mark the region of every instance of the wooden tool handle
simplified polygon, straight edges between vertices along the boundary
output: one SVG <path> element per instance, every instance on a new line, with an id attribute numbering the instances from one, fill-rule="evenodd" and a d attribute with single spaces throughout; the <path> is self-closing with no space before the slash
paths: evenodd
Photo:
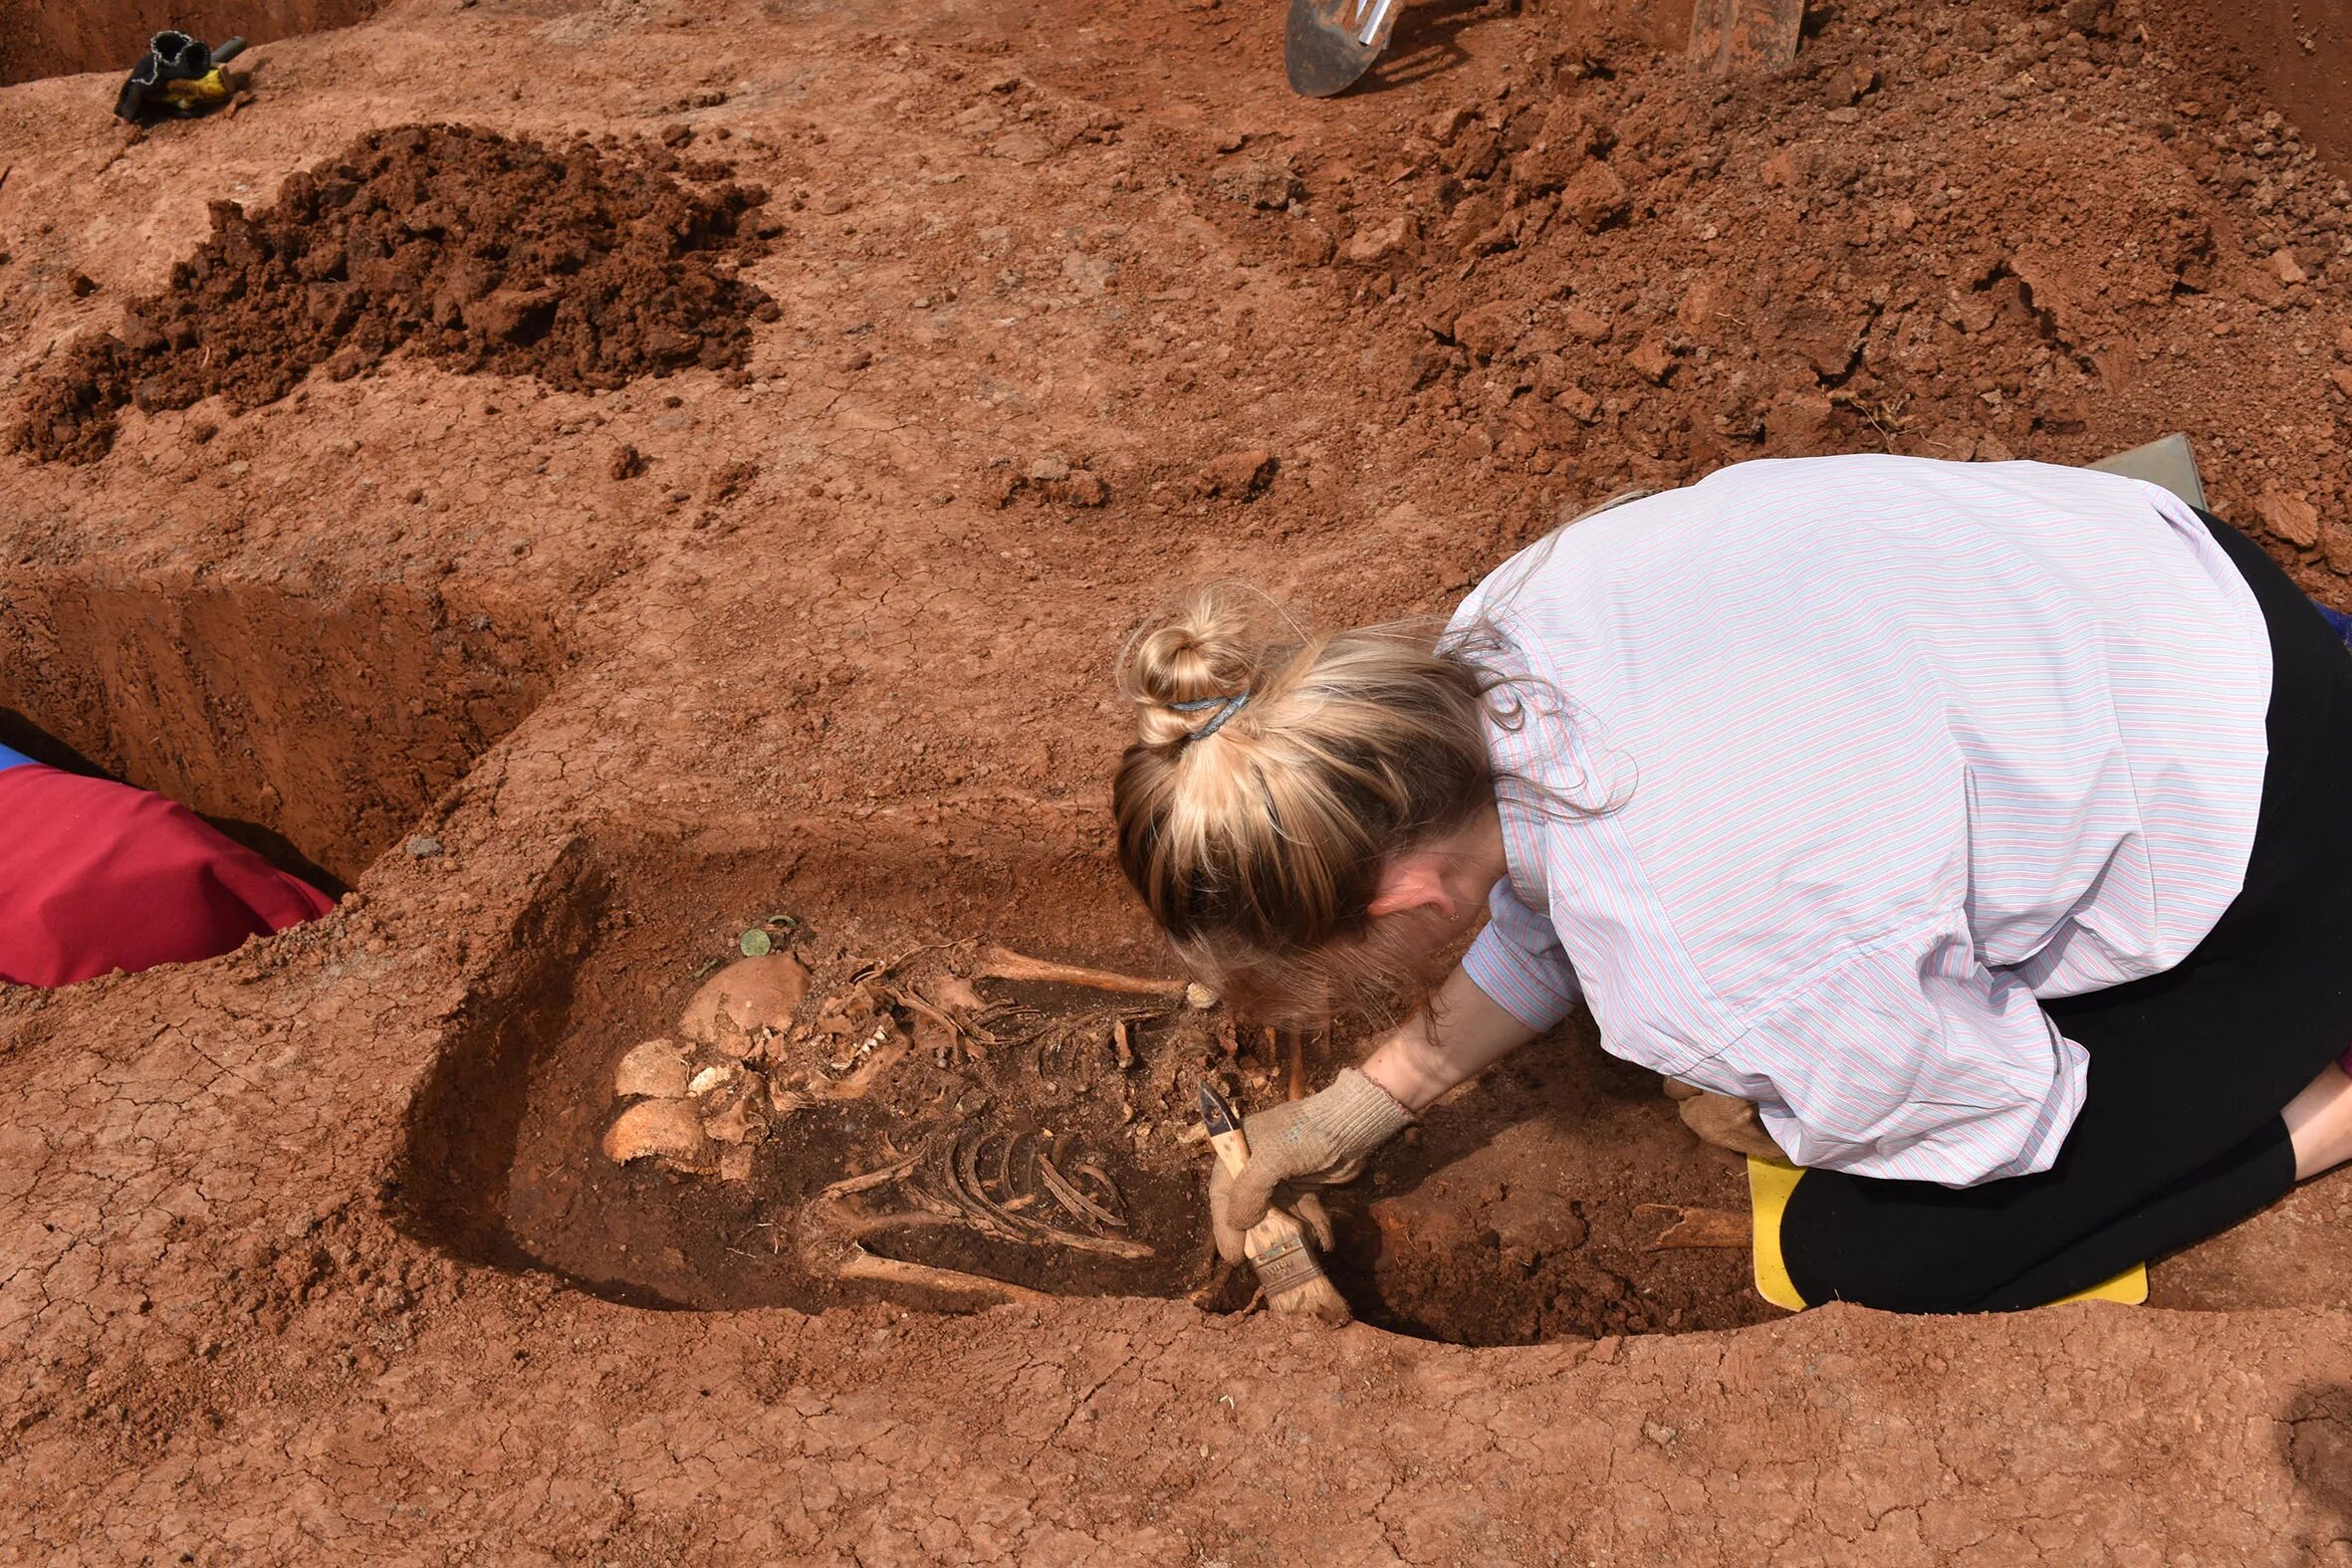
<path id="1" fill-rule="evenodd" d="M 1291 1214 L 1270 1204 L 1264 1218 L 1245 1234 L 1244 1247 L 1273 1311 L 1307 1313 L 1335 1326 L 1348 1322 L 1351 1315 L 1346 1303 L 1324 1272 L 1303 1225 Z M 1199 1094 L 1204 1123 L 1217 1156 L 1228 1174 L 1238 1173 L 1250 1160 L 1247 1136 L 1236 1111 L 1214 1087 L 1204 1082 Z"/>
<path id="2" fill-rule="evenodd" d="M 1288 1212 L 1270 1205 L 1264 1218 L 1245 1234 L 1245 1248 L 1255 1265 L 1263 1258 L 1280 1271 L 1286 1260 L 1300 1257 L 1302 1250 L 1304 1263 L 1319 1273 L 1319 1265 L 1312 1265 L 1312 1252 L 1303 1226 Z M 1238 1174 L 1250 1160 L 1249 1142 L 1241 1121 L 1223 1097 L 1204 1084 L 1201 1094 L 1203 1113 L 1213 1149 L 1228 1174 Z"/>

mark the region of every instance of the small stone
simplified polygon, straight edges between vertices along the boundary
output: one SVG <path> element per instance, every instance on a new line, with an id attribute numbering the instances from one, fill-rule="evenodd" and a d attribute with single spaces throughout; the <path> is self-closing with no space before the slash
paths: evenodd
<path id="1" fill-rule="evenodd" d="M 98 284 L 84 273 L 77 270 L 69 273 L 67 279 L 68 291 L 76 298 L 86 298 L 98 290 Z"/>
<path id="2" fill-rule="evenodd" d="M 2282 285 L 2301 285 L 2309 280 L 2307 276 L 2291 249 L 2282 247 L 2272 253 L 2269 259 L 2270 270 Z"/>
<path id="3" fill-rule="evenodd" d="M 441 856 L 444 852 L 444 845 L 437 837 L 420 834 L 410 837 L 405 844 L 405 851 L 412 859 L 421 860 Z"/>
<path id="4" fill-rule="evenodd" d="M 1664 384 L 1673 370 L 1675 362 L 1673 354 L 1662 341 L 1654 338 L 1645 340 L 1626 354 L 1627 362 L 1646 379 L 1655 384 Z"/>
<path id="5" fill-rule="evenodd" d="M 1030 482 L 1038 484 L 1058 484 L 1069 480 L 1072 468 L 1067 461 L 1054 455 L 1048 455 L 1039 458 L 1031 463 L 1026 472 L 1026 477 Z"/>
<path id="6" fill-rule="evenodd" d="M 1304 195 L 1304 187 L 1298 176 L 1285 164 L 1261 160 L 1247 160 L 1229 168 L 1220 169 L 1211 180 L 1216 193 L 1225 199 L 1245 203 L 1257 210 L 1279 210 Z"/>
<path id="7" fill-rule="evenodd" d="M 859 345 L 852 345 L 842 350 L 835 360 L 836 366 L 842 372 L 853 372 L 868 367 L 873 361 L 871 350 Z"/>
<path id="8" fill-rule="evenodd" d="M 1099 477 L 1087 471 L 1075 470 L 1070 474 L 1065 487 L 1065 497 L 1069 505 L 1080 508 L 1095 508 L 1104 505 L 1109 497 L 1107 487 Z"/>
<path id="9" fill-rule="evenodd" d="M 2331 521 L 2322 525 L 2320 536 L 2320 549 L 2327 567 L 2339 575 L 2352 574 L 2352 528 Z"/>
<path id="10" fill-rule="evenodd" d="M 1571 384 L 1561 389 L 1554 397 L 1555 405 L 1581 423 L 1589 425 L 1597 419 L 1601 407 L 1594 395 L 1580 386 Z"/>
<path id="11" fill-rule="evenodd" d="M 1630 195 L 1623 181 L 1609 164 L 1597 160 L 1587 163 L 1563 188 L 1560 195 L 1560 207 L 1586 232 L 1595 232 L 1625 219 L 1630 207 Z"/>
<path id="12" fill-rule="evenodd" d="M 1360 265 L 1369 265 L 1386 259 L 1404 248 L 1410 232 L 1411 219 L 1408 214 L 1399 213 L 1384 221 L 1369 222 L 1358 228 L 1345 245 L 1344 255 L 1349 262 Z"/>
<path id="13" fill-rule="evenodd" d="M 2257 499 L 2256 510 L 2266 527 L 2281 540 L 2299 549 L 2308 550 L 2318 544 L 2318 510 L 2306 501 L 2274 488 L 2265 488 Z"/>
<path id="14" fill-rule="evenodd" d="M 1021 165 L 1033 165 L 1045 161 L 1054 151 L 1053 145 L 1043 136 L 1031 130 L 1016 130 L 989 144 L 988 151 L 992 156 Z"/>
<path id="15" fill-rule="evenodd" d="M 1716 316 L 1719 304 L 1714 283 L 1710 280 L 1702 278 L 1686 290 L 1676 309 L 1676 320 L 1686 331 L 1697 332 L 1709 327 Z"/>
<path id="16" fill-rule="evenodd" d="M 1336 251 L 1335 243 L 1330 233 L 1314 220 L 1301 218 L 1291 226 L 1288 238 L 1289 247 L 1294 260 L 1304 267 L 1319 267 L 1329 263 Z"/>
<path id="17" fill-rule="evenodd" d="M 1510 310 L 1501 303 L 1482 307 L 1466 313 L 1453 324 L 1452 336 L 1482 362 L 1491 360 L 1511 346 L 1517 337 L 1519 324 Z"/>
<path id="18" fill-rule="evenodd" d="M 1186 984 L 1184 998 L 1186 1006 L 1196 1010 L 1206 1010 L 1215 1007 L 1219 1001 L 1218 994 L 1202 983 L 1195 981 Z"/>
<path id="19" fill-rule="evenodd" d="M 1437 112 L 1424 122 L 1423 131 L 1432 140 L 1443 146 L 1451 143 L 1461 130 L 1477 117 L 1471 109 L 1463 107 L 1454 107 Z"/>
<path id="20" fill-rule="evenodd" d="M 1581 307 L 1572 307 L 1562 316 L 1561 325 L 1569 335 L 1585 342 L 1596 343 L 1605 341 L 1611 335 L 1611 324 L 1596 313 Z"/>
<path id="21" fill-rule="evenodd" d="M 1213 461 L 1203 469 L 1200 477 L 1202 490 L 1205 495 L 1247 500 L 1262 491 L 1271 480 L 1276 464 L 1273 455 L 1265 449 L 1251 449 L 1228 454 Z"/>
<path id="22" fill-rule="evenodd" d="M 465 325 L 491 337 L 511 342 L 528 342 L 544 335 L 555 319 L 559 294 L 552 287 L 524 290 L 499 290 L 465 308 Z"/>
<path id="23" fill-rule="evenodd" d="M 2352 365 L 2337 365 L 2330 368 L 2329 377 L 2339 392 L 2348 398 L 2352 398 Z"/>

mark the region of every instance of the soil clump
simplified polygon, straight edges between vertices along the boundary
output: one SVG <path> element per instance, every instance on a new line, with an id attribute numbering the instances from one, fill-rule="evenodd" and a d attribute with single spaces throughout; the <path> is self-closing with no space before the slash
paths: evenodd
<path id="1" fill-rule="evenodd" d="M 465 125 L 407 125 L 367 133 L 338 158 L 289 178 L 274 204 L 250 214 L 236 201 L 211 201 L 211 235 L 172 270 L 167 290 L 128 305 L 116 332 L 83 336 L 33 379 L 14 444 L 43 460 L 94 461 L 112 446 L 118 409 L 182 409 L 216 393 L 240 413 L 284 397 L 316 367 L 340 381 L 367 370 L 406 342 L 456 370 L 530 375 L 565 390 L 617 387 L 638 376 L 743 365 L 754 316 L 777 309 L 765 292 L 733 275 L 734 266 L 764 251 L 745 216 L 767 200 L 764 189 L 727 181 L 728 165 L 683 158 L 669 148 L 578 140 L 558 148 Z"/>

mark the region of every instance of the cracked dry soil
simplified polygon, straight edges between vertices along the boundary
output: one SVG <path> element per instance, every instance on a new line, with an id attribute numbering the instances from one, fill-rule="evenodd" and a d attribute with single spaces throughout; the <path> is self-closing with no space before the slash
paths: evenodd
<path id="1" fill-rule="evenodd" d="M 990 945 L 1153 976 L 1166 965 L 1110 870 L 1101 788 L 1125 730 L 1106 683 L 1117 639 L 1175 580 L 1240 574 L 1335 620 L 1444 610 L 1494 560 L 1592 499 L 1742 458 L 1857 448 L 2078 462 L 2180 427 L 2199 443 L 2216 498 L 2326 600 L 2352 604 L 2344 411 L 2352 394 L 2352 213 L 2328 19 L 2214 23 L 2173 0 L 1820 5 L 1794 69 L 1725 84 L 1690 71 L 1666 0 L 1415 6 L 1367 91 L 1319 105 L 1285 93 L 1271 7 L 707 0 L 397 0 L 357 27 L 266 44 L 252 106 L 124 140 L 106 74 L 34 80 L 0 94 L 0 341 L 12 429 L 91 364 L 94 418 L 0 457 L 0 739 L 168 791 L 344 893 L 334 916 L 211 964 L 0 999 L 0 1562 L 1161 1562 L 2352 1560 L 2352 1182 L 2326 1181 L 2156 1271 L 2156 1303 L 1980 1321 L 1763 1309 L 1736 1253 L 1643 1251 L 1643 1203 L 1738 1206 L 1737 1169 L 1692 1143 L 1654 1087 L 1571 1028 L 1445 1108 L 1350 1201 L 1338 1270 L 1367 1323 L 1336 1334 L 1246 1314 L 1206 1267 L 1184 1094 L 1204 1069 L 1256 1100 L 1285 1076 L 1248 1021 L 1069 989 L 975 981 L 990 1047 L 942 1035 L 900 999 Z M 1053 1296 L 979 1312 L 810 1270 L 761 1229 L 976 1117 L 1098 1170 L 1148 1260 L 908 1228 L 897 1256 L 1001 1273 Z M 906 1046 L 869 1094 L 813 1103 L 768 1129 L 740 1182 L 603 1162 L 614 1068 L 755 926 L 811 968 L 811 994 L 760 1068 L 811 1098 L 878 1028 Z M 279 223 L 370 148 L 341 265 Z M 568 249 L 561 184 L 615 221 Z M 164 385 L 119 379 L 135 340 L 170 356 Z M 597 301 L 669 332 L 636 355 Z M 452 190 L 435 148 L 506 171 Z"/>

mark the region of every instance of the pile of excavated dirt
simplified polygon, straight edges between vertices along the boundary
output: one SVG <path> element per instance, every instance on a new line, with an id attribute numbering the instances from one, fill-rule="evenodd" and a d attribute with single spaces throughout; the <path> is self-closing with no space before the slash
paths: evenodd
<path id="1" fill-rule="evenodd" d="M 211 237 L 171 271 L 169 289 L 128 305 L 118 330 L 81 338 L 32 379 L 16 442 L 38 458 L 92 461 L 111 446 L 119 408 L 179 409 L 216 394 L 238 412 L 283 398 L 315 368 L 340 381 L 365 371 L 406 343 L 455 370 L 532 375 L 563 389 L 613 388 L 637 376 L 742 366 L 753 317 L 775 305 L 734 270 L 764 250 L 745 220 L 767 193 L 724 181 L 727 165 L 683 159 L 671 150 L 578 140 L 558 148 L 463 125 L 414 125 L 367 133 L 340 158 L 289 178 L 274 203 L 250 215 L 234 201 L 211 202 Z"/>
<path id="2" fill-rule="evenodd" d="M 1727 82 L 1691 68 L 1674 0 L 1415 2 L 1363 87 L 1327 103 L 1284 91 L 1278 4 L 853 0 L 394 0 L 359 27 L 269 44 L 240 112 L 122 132 L 110 73 L 0 92 L 0 373 L 48 417 L 0 461 L 0 735 L 172 793 L 349 886 L 332 916 L 208 964 L 0 999 L 0 1560 L 190 1562 L 1692 1562 L 2352 1561 L 2352 1174 L 2330 1177 L 2153 1270 L 2154 1304 L 1944 1320 L 1764 1306 L 1741 1248 L 1657 1248 L 1685 1210 L 1740 1211 L 1742 1172 L 1578 1021 L 1445 1100 L 1338 1199 L 1333 1276 L 1362 1321 L 1337 1334 L 1252 1311 L 1201 1235 L 1200 1079 L 1260 1107 L 1288 1091 L 1286 1056 L 1226 1009 L 979 973 L 989 947 L 1166 980 L 1170 961 L 1113 867 L 1104 795 L 1131 724 L 1109 681 L 1120 638 L 1187 581 L 1246 579 L 1325 625 L 1443 614 L 1508 553 L 1621 487 L 1682 483 L 1723 462 L 1854 450 L 2075 462 L 2184 429 L 2227 515 L 2335 604 L 2352 594 L 2352 209 L 2323 129 L 2352 106 L 2264 87 L 2333 80 L 2281 4 L 2225 25 L 2185 0 L 1849 0 L 1819 5 L 1792 67 Z M 809 971 L 809 991 L 740 1059 L 654 1051 L 750 932 Z M 1012 1304 L 909 1282 L 992 1274 Z M 1303 1051 L 1310 1083 L 1363 1045 L 1346 1036 Z M 615 1158 L 623 1116 L 676 1157 Z"/>

